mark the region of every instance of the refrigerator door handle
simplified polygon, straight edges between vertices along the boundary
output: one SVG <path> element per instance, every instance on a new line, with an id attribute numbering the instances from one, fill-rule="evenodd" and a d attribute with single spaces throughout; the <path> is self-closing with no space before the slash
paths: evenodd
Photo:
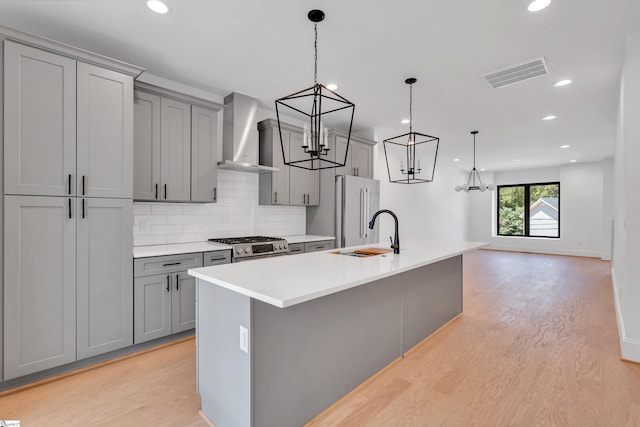
<path id="1" fill-rule="evenodd" d="M 364 236 L 367 240 L 368 238 L 368 229 L 369 209 L 369 195 L 368 188 L 364 188 L 365 196 L 365 202 L 364 206 L 365 206 L 364 212 L 365 210 L 365 215 L 363 220 L 364 228 Z"/>
<path id="2" fill-rule="evenodd" d="M 364 200 L 364 194 L 362 189 L 360 189 L 359 200 L 360 208 L 359 212 L 360 216 L 359 231 L 359 236 L 363 238 L 363 230 Z"/>

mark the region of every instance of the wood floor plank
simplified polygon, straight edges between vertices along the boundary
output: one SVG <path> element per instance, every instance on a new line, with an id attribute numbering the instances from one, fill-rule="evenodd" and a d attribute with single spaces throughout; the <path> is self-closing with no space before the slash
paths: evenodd
<path id="1" fill-rule="evenodd" d="M 609 263 L 597 259 L 489 251 L 479 251 L 464 256 L 464 314 L 355 391 L 312 420 L 310 426 L 422 427 L 439 426 L 609 426 L 613 427 L 640 426 L 640 365 L 621 361 L 612 293 Z M 185 342 L 12 394 L 0 397 L 0 419 L 21 419 L 24 427 L 57 426 L 153 426 L 208 427 L 199 414 L 200 401 L 195 388 L 195 342 L 190 340 Z"/>

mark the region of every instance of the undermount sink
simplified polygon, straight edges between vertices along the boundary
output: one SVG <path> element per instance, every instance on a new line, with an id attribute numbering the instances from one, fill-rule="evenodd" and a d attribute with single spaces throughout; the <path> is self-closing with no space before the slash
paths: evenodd
<path id="1" fill-rule="evenodd" d="M 338 254 L 347 256 L 351 256 L 360 258 L 364 258 L 369 257 L 381 255 L 392 252 L 393 250 L 380 248 L 372 247 L 370 248 L 358 249 L 354 251 L 342 251 L 338 250 L 330 252 L 332 254 Z"/>

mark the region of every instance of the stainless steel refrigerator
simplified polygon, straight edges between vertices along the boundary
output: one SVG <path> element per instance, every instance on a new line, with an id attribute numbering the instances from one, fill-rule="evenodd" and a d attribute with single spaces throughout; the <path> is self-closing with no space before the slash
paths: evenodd
<path id="1" fill-rule="evenodd" d="M 380 198 L 380 182 L 377 180 L 353 176 L 336 176 L 335 204 L 336 208 L 335 232 L 337 245 L 343 247 L 377 243 L 379 239 L 378 227 L 371 231 L 368 227 L 369 221 L 375 212 L 379 210 Z"/>

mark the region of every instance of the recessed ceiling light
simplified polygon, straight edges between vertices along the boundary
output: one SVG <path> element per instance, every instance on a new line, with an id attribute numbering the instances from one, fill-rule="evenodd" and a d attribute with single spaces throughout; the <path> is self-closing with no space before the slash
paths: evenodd
<path id="1" fill-rule="evenodd" d="M 566 145 L 562 145 L 559 147 L 563 149 L 570 148 L 570 145 L 564 144 Z"/>
<path id="2" fill-rule="evenodd" d="M 485 168 L 481 168 L 480 171 L 486 171 L 486 169 Z"/>
<path id="3" fill-rule="evenodd" d="M 557 118 L 557 116 L 553 115 L 548 115 L 541 119 L 545 121 L 553 120 Z"/>
<path id="4" fill-rule="evenodd" d="M 330 83 L 332 84 L 328 84 L 327 87 L 328 89 L 333 91 L 337 90 L 338 86 L 336 84 Z"/>
<path id="5" fill-rule="evenodd" d="M 454 158 L 453 160 L 454 162 L 458 162 L 461 160 L 458 158 Z"/>
<path id="6" fill-rule="evenodd" d="M 515 159 L 515 162 L 519 162 L 522 160 L 520 159 Z"/>
<path id="7" fill-rule="evenodd" d="M 408 119 L 402 119 L 401 122 L 401 124 L 409 124 L 410 122 L 410 120 Z"/>
<path id="8" fill-rule="evenodd" d="M 565 80 L 561 80 L 555 83 L 554 82 L 554 87 L 560 87 L 568 85 L 572 83 L 572 80 L 570 79 L 563 79 Z"/>
<path id="9" fill-rule="evenodd" d="M 147 7 L 154 12 L 160 14 L 165 14 L 169 12 L 169 8 L 167 4 L 159 0 L 151 0 L 147 1 Z"/>
<path id="10" fill-rule="evenodd" d="M 571 162 L 569 163 L 575 163 L 578 161 L 574 159 L 573 159 L 569 161 Z"/>
<path id="11" fill-rule="evenodd" d="M 541 10 L 547 7 L 551 2 L 551 0 L 534 0 L 529 4 L 528 9 L 531 12 L 536 12 Z"/>

